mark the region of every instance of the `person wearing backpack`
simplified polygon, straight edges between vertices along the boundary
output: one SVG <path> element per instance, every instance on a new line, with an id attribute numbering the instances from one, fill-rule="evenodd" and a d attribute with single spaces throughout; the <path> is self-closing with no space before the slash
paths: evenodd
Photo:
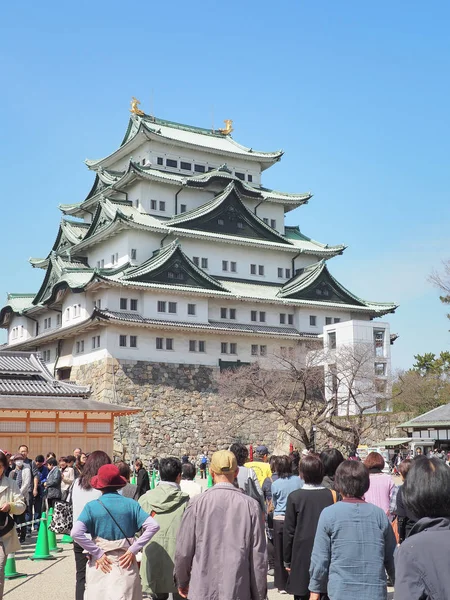
<path id="1" fill-rule="evenodd" d="M 238 443 L 233 443 L 229 450 L 235 455 L 239 469 L 239 472 L 236 479 L 237 485 L 244 493 L 257 501 L 260 505 L 264 514 L 266 512 L 264 498 L 262 490 L 255 472 L 252 468 L 245 467 L 244 464 L 248 459 L 249 453 L 247 448 L 245 445 Z"/>

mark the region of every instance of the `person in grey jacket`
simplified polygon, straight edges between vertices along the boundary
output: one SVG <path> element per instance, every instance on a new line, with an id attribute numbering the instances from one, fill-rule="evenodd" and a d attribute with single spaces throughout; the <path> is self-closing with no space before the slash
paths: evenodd
<path id="1" fill-rule="evenodd" d="M 324 509 L 319 518 L 310 564 L 310 600 L 319 600 L 322 594 L 328 594 L 330 600 L 387 600 L 387 588 L 386 571 L 394 582 L 394 554 L 396 542 L 392 527 L 385 513 L 379 507 L 365 502 L 363 498 L 370 486 L 369 471 L 362 462 L 346 460 L 338 467 L 335 477 L 335 484 L 343 499 L 335 504 Z"/>
<path id="2" fill-rule="evenodd" d="M 234 484 L 238 469 L 235 455 L 229 451 L 223 450 L 213 454 L 210 465 L 214 486 L 191 500 L 185 511 L 177 537 L 174 572 L 179 594 L 184 598 L 207 600 L 265 600 L 267 592 L 267 567 L 266 544 L 263 519 L 257 501 L 242 493 Z"/>
<path id="3" fill-rule="evenodd" d="M 403 499 L 407 508 L 419 519 L 413 526 L 408 536 L 396 552 L 395 563 L 396 567 L 395 600 L 447 600 L 450 596 L 450 572 L 448 566 L 448 558 L 450 554 L 450 468 L 439 458 L 430 458 L 423 457 L 413 460 L 403 487 Z"/>
<path id="4" fill-rule="evenodd" d="M 46 492 L 46 497 L 48 509 L 49 508 L 53 507 L 55 501 L 61 499 L 62 496 L 61 491 L 61 484 L 62 478 L 60 469 L 58 468 L 56 459 L 51 457 L 47 459 L 47 464 L 49 471 L 46 482 L 45 481 L 44 485 Z"/>

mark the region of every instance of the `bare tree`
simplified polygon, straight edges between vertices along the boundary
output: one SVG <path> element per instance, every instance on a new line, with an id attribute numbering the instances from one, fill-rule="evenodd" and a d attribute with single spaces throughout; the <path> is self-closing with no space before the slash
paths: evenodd
<path id="1" fill-rule="evenodd" d="M 434 271 L 430 277 L 430 281 L 444 293 L 440 297 L 441 301 L 446 304 L 450 304 L 450 260 L 445 260 L 447 261 L 443 261 L 443 272 L 441 273 Z M 450 313 L 446 316 L 450 319 Z"/>
<path id="2" fill-rule="evenodd" d="M 314 446 L 314 432 L 319 431 L 332 442 L 344 447 L 358 444 L 360 439 L 368 429 L 373 428 L 375 416 L 366 417 L 380 408 L 380 396 L 386 401 L 390 386 L 386 379 L 375 378 L 373 344 L 359 344 L 351 347 L 342 347 L 327 354 L 323 350 L 303 348 L 292 355 L 274 355 L 251 365 L 221 373 L 218 379 L 219 392 L 223 399 L 250 413 L 271 416 L 281 420 L 290 430 L 291 436 L 307 447 Z M 379 388 L 381 380 L 386 389 Z"/>

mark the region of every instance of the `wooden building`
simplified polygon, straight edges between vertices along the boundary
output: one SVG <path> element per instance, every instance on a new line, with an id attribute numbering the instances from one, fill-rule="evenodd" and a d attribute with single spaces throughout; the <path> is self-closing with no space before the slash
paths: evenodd
<path id="1" fill-rule="evenodd" d="M 91 400 L 89 388 L 54 379 L 37 353 L 2 350 L 0 354 L 0 448 L 14 452 L 22 444 L 27 444 L 32 457 L 52 451 L 56 453 L 57 457 L 73 453 L 73 448 L 80 447 L 86 452 L 91 452 L 100 448 L 112 456 L 114 433 L 114 417 L 137 413 L 139 409 L 109 404 Z"/>

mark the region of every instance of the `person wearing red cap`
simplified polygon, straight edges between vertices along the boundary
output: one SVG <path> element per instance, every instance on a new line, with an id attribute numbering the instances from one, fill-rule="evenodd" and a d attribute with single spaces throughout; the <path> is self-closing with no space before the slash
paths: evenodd
<path id="1" fill-rule="evenodd" d="M 116 465 L 106 464 L 98 469 L 98 474 L 91 479 L 91 486 L 102 492 L 101 498 L 87 503 L 72 530 L 71 535 L 75 542 L 90 554 L 86 572 L 86 591 L 85 600 L 96 600 L 100 597 L 106 597 L 110 600 L 126 598 L 130 600 L 142 600 L 142 589 L 135 555 L 146 545 L 159 529 L 159 525 L 135 500 L 122 496 L 117 492 L 128 483 L 121 475 Z M 142 528 L 142 534 L 136 541 L 133 536 Z"/>

